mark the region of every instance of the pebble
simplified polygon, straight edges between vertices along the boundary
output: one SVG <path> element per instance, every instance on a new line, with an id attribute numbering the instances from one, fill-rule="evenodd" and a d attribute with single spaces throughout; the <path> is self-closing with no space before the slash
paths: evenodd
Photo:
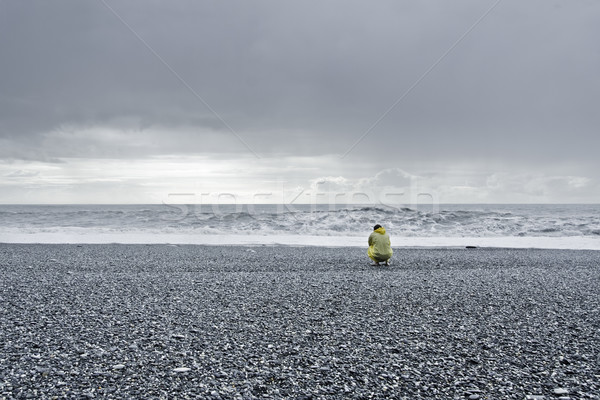
<path id="1" fill-rule="evenodd" d="M 578 398 L 592 399 L 597 395 L 596 356 L 589 341 L 600 321 L 600 315 L 589 311 L 583 319 L 580 310 L 600 310 L 598 252 L 486 249 L 472 252 L 461 249 L 398 249 L 397 266 L 376 272 L 363 265 L 365 249 L 268 247 L 253 247 L 251 253 L 242 247 L 182 246 L 174 252 L 161 245 L 138 246 L 134 245 L 0 245 L 0 342 L 3 346 L 0 367 L 0 398 L 83 398 L 87 392 L 99 398 L 213 398 L 217 399 L 328 398 L 487 399 L 531 400 L 569 399 L 554 390 L 566 388 Z M 51 267 L 23 274 L 23 266 L 42 265 L 51 256 L 62 260 Z M 549 369 L 557 361 L 556 355 L 564 355 L 560 368 Z"/>

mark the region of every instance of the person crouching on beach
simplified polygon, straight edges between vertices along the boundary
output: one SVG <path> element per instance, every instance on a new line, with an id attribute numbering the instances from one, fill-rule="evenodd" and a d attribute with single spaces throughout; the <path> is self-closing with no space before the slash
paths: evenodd
<path id="1" fill-rule="evenodd" d="M 385 265 L 389 265 L 389 260 L 392 256 L 393 252 L 389 235 L 386 232 L 385 228 L 378 224 L 374 226 L 374 231 L 369 235 L 368 242 L 369 247 L 367 252 L 368 256 L 374 261 L 371 265 L 375 266 L 384 261 Z"/>

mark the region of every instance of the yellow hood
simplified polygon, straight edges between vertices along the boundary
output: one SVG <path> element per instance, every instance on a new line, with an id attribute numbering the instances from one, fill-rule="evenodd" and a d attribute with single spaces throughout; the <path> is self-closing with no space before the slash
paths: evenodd
<path id="1" fill-rule="evenodd" d="M 386 232 L 385 228 L 383 227 L 381 227 L 377 229 L 374 231 L 381 234 L 385 234 Z"/>

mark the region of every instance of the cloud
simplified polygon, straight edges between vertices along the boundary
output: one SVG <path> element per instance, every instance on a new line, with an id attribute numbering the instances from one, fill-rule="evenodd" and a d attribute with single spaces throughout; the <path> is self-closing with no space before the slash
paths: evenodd
<path id="1" fill-rule="evenodd" d="M 178 7 L 137 2 L 109 4 L 170 67 L 166 66 L 100 2 L 3 2 L 0 39 L 3 61 L 0 134 L 16 151 L 13 157 L 61 157 L 61 148 L 44 147 L 44 152 L 25 151 L 63 127 L 72 127 L 93 136 L 92 131 L 113 131 L 127 138 L 134 129 L 152 136 L 152 131 L 168 133 L 180 146 L 169 146 L 168 151 L 185 151 L 187 137 L 210 153 L 222 141 L 237 152 L 248 151 L 239 143 L 235 144 L 221 118 L 258 153 L 343 154 L 481 15 L 487 6 L 463 2 L 422 4 L 383 2 L 376 5 L 357 2 L 319 4 L 303 3 L 185 3 Z M 581 157 L 596 157 L 581 141 L 597 143 L 598 117 L 594 107 L 600 97 L 600 55 L 594 49 L 599 29 L 593 17 L 600 9 L 596 3 L 569 4 L 557 10 L 543 1 L 516 5 L 504 3 L 470 33 L 352 152 L 373 157 L 384 148 L 403 158 L 485 156 L 550 158 L 575 152 Z M 117 157 L 138 156 L 135 148 L 130 155 L 116 142 L 98 144 L 98 152 Z M 160 145 L 146 150 L 151 155 L 165 154 Z M 531 15 L 539 22 L 534 28 L 530 23 Z M 542 139 L 545 151 L 536 151 Z M 504 29 L 508 20 L 512 30 Z"/>
<path id="2" fill-rule="evenodd" d="M 415 175 L 398 168 L 393 168 L 380 171 L 371 176 L 354 179 L 348 179 L 341 176 L 335 177 L 322 177 L 312 181 L 310 188 L 322 193 L 339 194 L 345 193 L 347 198 L 362 192 L 364 202 L 391 205 L 413 205 L 419 203 L 544 203 L 550 202 L 577 203 L 594 203 L 600 196 L 600 179 L 581 176 L 565 176 L 546 173 L 519 173 L 514 171 L 492 172 L 481 170 L 479 175 L 469 174 L 466 179 L 462 173 L 451 171 L 439 171 L 434 174 Z"/>
<path id="3" fill-rule="evenodd" d="M 590 200 L 594 197 L 588 197 L 592 193 L 599 196 L 600 192 L 600 186 L 598 181 L 595 181 L 588 177 L 574 176 L 558 176 L 535 173 L 537 174 L 494 175 L 489 178 L 492 184 L 487 186 L 490 190 L 490 197 L 496 197 L 508 194 L 530 200 L 527 202 L 550 202 L 554 199 L 561 197 L 579 202 L 586 197 Z"/>
<path id="4" fill-rule="evenodd" d="M 15 170 L 11 172 L 4 174 L 4 177 L 11 178 L 28 178 L 35 177 L 39 176 L 40 172 L 41 171 L 36 171 L 24 170 L 18 169 L 20 170 Z"/>
<path id="5" fill-rule="evenodd" d="M 324 177 L 322 184 L 338 191 L 394 190 L 407 193 L 435 192 L 448 201 L 544 201 L 593 199 L 597 194 L 597 160 L 600 90 L 600 55 L 595 38 L 600 37 L 599 2 L 502 2 L 435 65 L 491 4 L 464 0 L 449 2 L 348 1 L 283 3 L 267 1 L 200 2 L 184 1 L 176 5 L 157 2 L 107 2 L 135 34 L 101 2 L 35 0 L 26 2 L 3 2 L 0 6 L 0 51 L 2 55 L 0 106 L 0 160 L 21 164 L 22 171 L 33 170 L 36 163 L 57 165 L 76 186 L 87 178 L 70 171 L 75 159 L 88 166 L 119 159 L 122 166 L 159 165 L 169 159 L 197 159 L 235 171 L 222 182 L 210 180 L 210 189 L 260 187 L 263 181 L 289 182 L 289 187 L 309 186 Z M 158 179 L 172 179 L 150 167 Z M 35 179 L 44 179 L 44 169 Z"/>
<path id="6" fill-rule="evenodd" d="M 363 178 L 359 180 L 358 187 L 380 187 L 403 188 L 410 187 L 414 182 L 414 180 L 418 177 L 399 168 L 389 168 L 377 172 L 373 177 Z"/>
<path id="7" fill-rule="evenodd" d="M 354 203 L 387 205 L 395 207 L 410 206 L 419 203 L 532 203 L 558 202 L 567 203 L 595 203 L 600 196 L 600 179 L 591 175 L 562 175 L 549 171 L 545 173 L 521 173 L 515 168 L 497 172 L 480 164 L 473 164 L 459 169 L 407 171 L 399 167 L 380 170 L 368 168 L 346 171 L 343 165 L 337 165 L 331 157 L 281 157 L 257 159 L 249 155 L 242 159 L 216 158 L 207 155 L 178 155 L 134 159 L 86 158 L 64 159 L 62 163 L 19 161 L 0 164 L 0 189 L 3 194 L 0 202 L 52 203 L 57 202 L 105 202 L 127 203 L 220 202 L 234 200 L 241 203 L 326 203 L 333 204 Z M 322 170 L 332 170 L 337 175 L 319 176 Z M 188 194 L 182 199 L 172 197 L 182 193 Z"/>
<path id="8" fill-rule="evenodd" d="M 335 177 L 321 177 L 310 180 L 310 189 L 317 192 L 343 192 L 352 189 L 352 186 L 348 179 L 341 176 Z"/>

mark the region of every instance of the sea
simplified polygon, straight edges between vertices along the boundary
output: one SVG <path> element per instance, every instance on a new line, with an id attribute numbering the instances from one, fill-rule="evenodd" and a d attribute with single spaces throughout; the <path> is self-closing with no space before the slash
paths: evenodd
<path id="1" fill-rule="evenodd" d="M 366 247 L 367 238 L 376 223 L 383 225 L 391 237 L 393 247 L 461 247 L 465 246 L 490 247 L 576 249 L 589 249 L 600 250 L 600 204 L 448 204 L 407 206 L 312 204 L 145 204 L 141 205 L 0 205 L 0 243 L 113 243 L 234 245 L 351 246 Z"/>

